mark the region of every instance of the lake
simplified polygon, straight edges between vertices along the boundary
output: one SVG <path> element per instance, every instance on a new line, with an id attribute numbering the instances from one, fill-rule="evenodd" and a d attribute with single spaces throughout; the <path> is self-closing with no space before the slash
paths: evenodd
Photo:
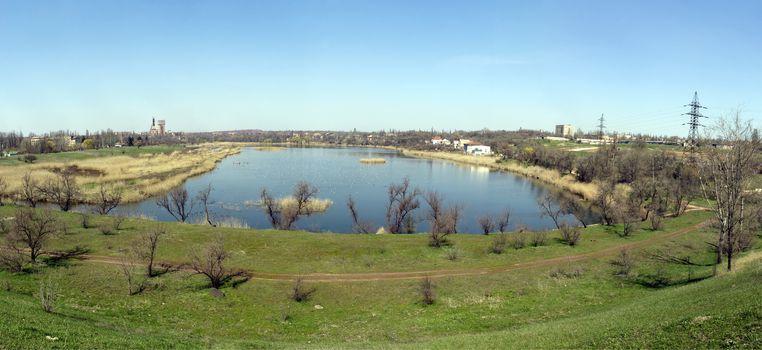
<path id="1" fill-rule="evenodd" d="M 352 232 L 352 219 L 345 203 L 349 195 L 353 197 L 362 220 L 380 227 L 384 225 L 388 185 L 399 182 L 408 177 L 412 186 L 425 191 L 438 191 L 444 199 L 444 204 L 462 204 L 464 211 L 458 232 L 479 233 L 478 217 L 487 214 L 497 216 L 507 208 L 511 211 L 510 229 L 522 224 L 533 230 L 555 228 L 550 218 L 542 217 L 536 201 L 554 190 L 532 180 L 510 173 L 492 170 L 486 167 L 465 165 L 447 161 L 405 157 L 392 150 L 369 148 L 289 148 L 268 151 L 245 147 L 239 155 L 229 157 L 220 162 L 215 170 L 187 181 L 184 185 L 193 196 L 210 183 L 213 188 L 210 209 L 214 218 L 234 217 L 254 228 L 271 228 L 265 215 L 257 205 L 261 191 L 264 187 L 276 198 L 288 196 L 299 181 L 308 181 L 319 189 L 318 198 L 333 200 L 333 205 L 325 212 L 302 218 L 296 223 L 297 228 L 311 231 Z M 155 199 L 149 199 L 142 202 L 123 206 L 117 209 L 121 213 L 142 214 L 163 221 L 174 221 L 171 216 L 155 204 Z M 417 230 L 423 232 L 429 230 L 429 223 L 423 220 L 427 206 L 421 196 L 421 208 L 413 212 L 418 219 Z M 360 158 L 385 158 L 386 164 L 361 164 Z M 569 222 L 576 222 L 572 216 L 566 216 Z M 591 212 L 589 222 L 596 220 Z"/>

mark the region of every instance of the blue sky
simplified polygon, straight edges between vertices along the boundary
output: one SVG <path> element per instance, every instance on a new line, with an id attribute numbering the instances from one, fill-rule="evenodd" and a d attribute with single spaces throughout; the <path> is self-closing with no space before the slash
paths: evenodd
<path id="1" fill-rule="evenodd" d="M 708 116 L 717 117 L 741 106 L 747 119 L 762 120 L 762 2 L 758 1 L 365 1 L 202 1 L 0 0 L 0 130 L 30 131 L 104 129 L 143 131 L 153 115 L 166 120 L 171 130 L 290 129 L 378 130 L 383 129 L 551 129 L 555 123 L 570 123 L 587 130 L 595 127 L 597 117 L 604 112 L 610 130 L 683 135 L 684 107 L 697 89 Z"/>

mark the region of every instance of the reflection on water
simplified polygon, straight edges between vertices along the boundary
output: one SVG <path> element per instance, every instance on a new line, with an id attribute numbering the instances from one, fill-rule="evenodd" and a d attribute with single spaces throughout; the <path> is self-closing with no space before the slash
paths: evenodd
<path id="1" fill-rule="evenodd" d="M 317 231 L 351 232 L 352 223 L 346 204 L 348 196 L 352 196 L 363 219 L 379 227 L 384 224 L 387 199 L 387 186 L 408 177 L 413 185 L 424 191 L 438 191 L 448 204 L 461 204 L 464 208 L 464 215 L 459 230 L 463 232 L 478 232 L 477 218 L 485 214 L 497 215 L 507 208 L 511 210 L 511 229 L 522 223 L 533 229 L 545 229 L 553 227 L 552 220 L 540 217 L 537 200 L 549 192 L 548 188 L 522 177 L 481 166 L 465 165 L 439 160 L 420 159 L 404 157 L 391 150 L 363 148 L 288 148 L 274 153 L 246 148 L 238 155 L 223 160 L 214 171 L 188 180 L 185 185 L 191 193 L 195 193 L 211 182 L 213 187 L 211 211 L 214 216 L 236 218 L 252 227 L 267 228 L 269 223 L 263 213 L 253 203 L 257 203 L 262 189 L 266 188 L 276 197 L 288 196 L 298 181 L 308 181 L 320 189 L 318 197 L 332 200 L 335 204 L 322 214 L 306 217 L 297 222 L 298 228 Z M 153 199 L 117 209 L 123 212 L 136 212 L 167 221 L 173 218 L 156 206 Z M 421 209 L 414 212 L 419 222 L 418 231 L 426 231 L 430 226 L 423 220 L 427 207 L 421 199 Z M 360 164 L 359 158 L 386 158 L 386 164 Z M 566 217 L 570 222 L 574 217 Z"/>

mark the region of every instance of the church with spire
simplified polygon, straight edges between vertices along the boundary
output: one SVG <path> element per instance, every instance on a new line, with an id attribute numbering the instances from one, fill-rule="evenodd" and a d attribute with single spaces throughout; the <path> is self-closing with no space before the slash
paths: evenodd
<path id="1" fill-rule="evenodd" d="M 160 120 L 156 121 L 156 119 L 152 117 L 152 124 L 150 129 L 149 130 L 149 135 L 156 136 L 161 136 L 165 135 L 166 131 L 166 124 L 165 120 Z"/>

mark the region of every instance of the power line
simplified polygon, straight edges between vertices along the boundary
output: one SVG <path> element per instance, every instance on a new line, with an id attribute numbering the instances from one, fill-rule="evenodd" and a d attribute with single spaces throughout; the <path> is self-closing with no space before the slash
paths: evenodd
<path id="1" fill-rule="evenodd" d="M 599 140 L 603 140 L 604 128 L 605 130 L 604 121 L 605 121 L 604 116 L 602 113 L 599 119 L 598 118 L 599 124 L 598 123 L 599 135 Z"/>
<path id="2" fill-rule="evenodd" d="M 690 118 L 690 122 L 682 124 L 684 125 L 688 125 L 689 129 L 688 146 L 691 158 L 694 158 L 696 149 L 698 146 L 698 127 L 705 127 L 700 122 L 700 118 L 708 118 L 700 113 L 701 109 L 708 109 L 699 103 L 697 92 L 694 92 L 694 96 L 693 101 L 689 104 L 688 104 L 683 107 L 691 107 L 691 111 L 682 115 L 688 115 Z"/>

